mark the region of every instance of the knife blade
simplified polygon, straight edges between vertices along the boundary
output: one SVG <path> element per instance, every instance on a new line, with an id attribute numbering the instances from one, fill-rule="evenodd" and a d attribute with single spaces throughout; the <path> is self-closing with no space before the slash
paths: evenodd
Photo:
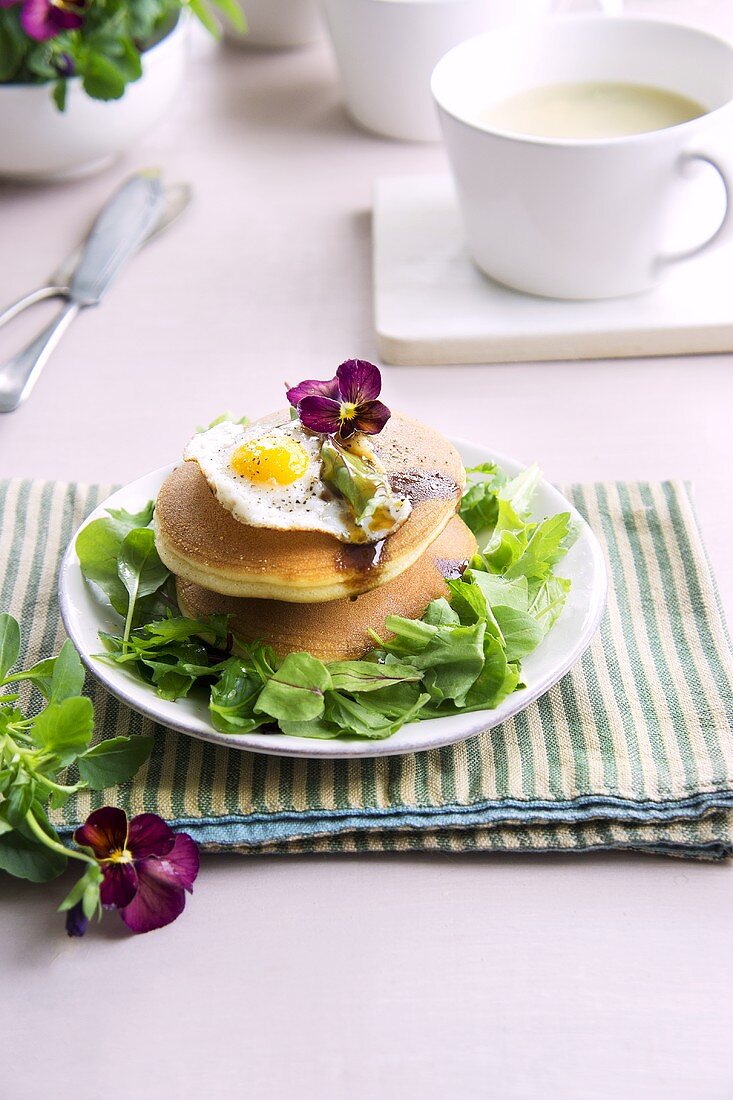
<path id="1" fill-rule="evenodd" d="M 84 242 L 82 242 L 62 262 L 53 273 L 48 283 L 24 295 L 0 312 L 0 328 L 8 323 L 23 311 L 44 300 L 51 298 L 69 298 L 69 285 L 81 258 Z M 144 246 L 156 239 L 176 220 L 180 217 L 192 200 L 192 190 L 189 184 L 182 183 L 169 185 L 165 188 L 164 205 L 161 216 L 143 242 Z"/>
<path id="2" fill-rule="evenodd" d="M 99 214 L 82 249 L 81 257 L 71 280 L 69 294 L 70 300 L 81 307 L 97 304 L 111 283 L 126 263 L 138 250 L 161 216 L 165 201 L 165 193 L 160 174 L 147 172 L 135 175 L 118 189 Z"/>
<path id="3" fill-rule="evenodd" d="M 143 172 L 133 177 L 119 188 L 101 211 L 81 249 L 78 264 L 72 276 L 69 288 L 57 288 L 67 300 L 58 316 L 25 348 L 0 368 L 0 413 L 12 412 L 28 397 L 46 362 L 63 334 L 81 309 L 98 303 L 114 278 L 161 222 L 165 204 L 165 193 L 159 173 Z M 188 200 L 188 189 L 182 188 L 178 197 L 178 206 L 181 210 Z"/>
<path id="4" fill-rule="evenodd" d="M 182 214 L 190 203 L 192 198 L 192 189 L 187 183 L 175 183 L 164 187 L 164 203 L 160 217 L 143 241 L 144 246 L 156 239 Z M 85 238 L 57 268 L 50 279 L 51 289 L 57 288 L 67 297 L 73 275 L 79 264 L 86 241 Z"/>

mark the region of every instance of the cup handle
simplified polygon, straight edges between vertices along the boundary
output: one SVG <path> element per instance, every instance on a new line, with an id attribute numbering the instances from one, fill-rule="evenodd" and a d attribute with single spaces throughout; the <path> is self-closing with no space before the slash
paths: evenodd
<path id="1" fill-rule="evenodd" d="M 733 173 L 712 155 L 702 151 L 691 151 L 682 154 L 678 164 L 680 172 L 684 174 L 688 166 L 697 163 L 704 163 L 712 167 L 718 174 L 725 188 L 726 208 L 720 224 L 708 239 L 690 249 L 659 256 L 659 263 L 675 263 L 695 257 L 713 247 L 718 247 L 733 240 Z"/>

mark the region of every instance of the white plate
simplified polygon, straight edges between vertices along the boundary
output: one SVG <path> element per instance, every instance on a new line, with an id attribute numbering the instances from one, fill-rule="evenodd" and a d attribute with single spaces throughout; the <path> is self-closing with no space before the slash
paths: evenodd
<path id="1" fill-rule="evenodd" d="M 120 621 L 96 600 L 84 580 L 74 548 L 76 534 L 63 557 L 59 579 L 60 610 L 67 631 L 87 667 L 116 696 L 137 711 L 163 725 L 189 735 L 233 748 L 297 757 L 328 758 L 371 757 L 420 751 L 448 745 L 489 729 L 515 715 L 548 690 L 576 663 L 591 642 L 604 610 L 607 582 L 604 558 L 596 536 L 566 498 L 547 482 L 542 480 L 536 496 L 532 515 L 537 519 L 569 510 L 580 527 L 580 536 L 562 564 L 562 575 L 571 578 L 572 588 L 561 617 L 542 645 L 521 664 L 526 687 L 508 697 L 496 709 L 443 717 L 407 724 L 391 737 L 377 742 L 363 739 L 318 740 L 258 732 L 242 735 L 226 735 L 212 728 L 205 701 L 184 699 L 174 702 L 159 699 L 150 688 L 120 666 L 106 664 L 93 655 L 100 653 L 99 630 L 119 633 Z M 85 524 L 103 515 L 108 507 L 139 511 L 148 500 L 154 499 L 172 465 L 148 474 L 114 493 L 90 515 Z M 473 444 L 454 440 L 467 466 L 494 460 L 512 477 L 523 468 L 519 463 Z"/>

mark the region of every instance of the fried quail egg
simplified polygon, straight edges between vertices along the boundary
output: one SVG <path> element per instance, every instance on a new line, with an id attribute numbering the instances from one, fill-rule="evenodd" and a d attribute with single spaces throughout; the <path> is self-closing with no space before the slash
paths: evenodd
<path id="1" fill-rule="evenodd" d="M 184 451 L 184 459 L 196 461 L 220 504 L 245 525 L 287 531 L 316 531 L 325 533 L 345 542 L 363 542 L 385 537 L 399 527 L 409 513 L 409 503 L 396 496 L 379 532 L 365 531 L 357 526 L 349 503 L 323 482 L 321 451 L 323 437 L 309 432 L 296 419 L 282 423 L 245 426 L 231 422 L 224 422 L 194 436 Z"/>

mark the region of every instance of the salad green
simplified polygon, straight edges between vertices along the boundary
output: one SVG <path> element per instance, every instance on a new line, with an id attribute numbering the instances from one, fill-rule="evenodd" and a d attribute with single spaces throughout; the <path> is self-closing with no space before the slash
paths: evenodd
<path id="1" fill-rule="evenodd" d="M 561 613 L 571 583 L 554 572 L 577 535 L 569 512 L 534 522 L 528 511 L 541 476 L 535 465 L 510 480 L 497 465 L 486 463 L 471 470 L 459 514 L 476 535 L 480 549 L 460 579 L 446 581 L 446 596 L 432 601 L 420 621 L 393 616 L 385 621 L 389 637 L 374 636 L 374 648 L 361 660 L 324 662 L 306 653 L 293 653 L 280 660 L 265 643 L 237 643 L 224 616 L 199 621 L 181 617 L 175 602 L 171 576 L 156 553 L 152 529 L 152 502 L 135 515 L 118 509 L 84 527 L 75 544 L 84 577 L 120 617 L 120 633 L 101 633 L 105 660 L 124 666 L 147 683 L 163 698 L 172 700 L 205 690 L 212 724 L 218 731 L 237 734 L 276 727 L 293 737 L 334 738 L 344 735 L 376 739 L 388 737 L 409 721 L 495 707 L 521 686 L 521 661 L 540 644 Z"/>
<path id="2" fill-rule="evenodd" d="M 90 746 L 94 722 L 92 702 L 82 693 L 85 671 L 70 639 L 66 641 L 57 656 L 44 659 L 27 669 L 15 670 L 21 650 L 21 634 L 18 622 L 8 614 L 0 614 L 0 870 L 36 882 L 46 881 L 63 872 L 70 858 L 88 864 L 79 895 L 88 888 L 88 918 L 99 904 L 98 880 L 102 877 L 96 863 L 85 853 L 65 848 L 49 819 L 49 809 L 58 809 L 77 791 L 88 788 L 98 791 L 131 778 L 151 753 L 153 738 L 117 736 Z M 29 683 L 32 690 L 30 699 L 20 691 Z"/>

